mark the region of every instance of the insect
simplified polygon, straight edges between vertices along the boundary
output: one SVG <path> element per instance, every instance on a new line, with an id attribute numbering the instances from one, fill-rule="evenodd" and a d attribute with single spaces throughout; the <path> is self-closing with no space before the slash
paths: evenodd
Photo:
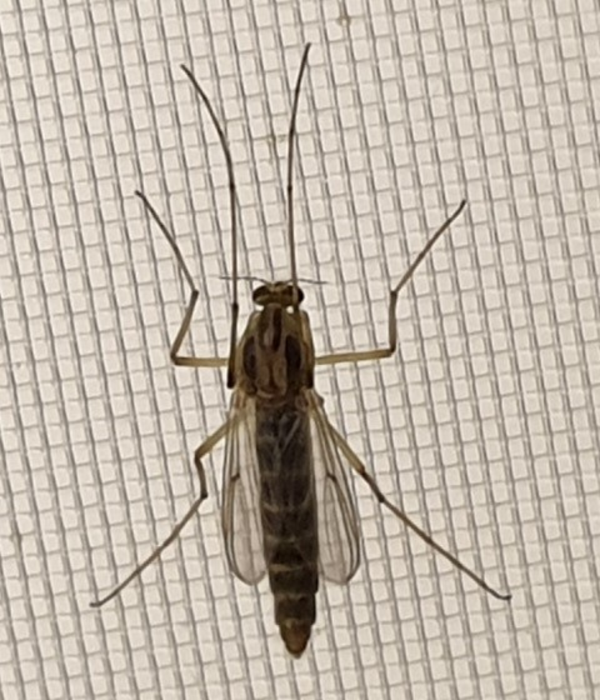
<path id="1" fill-rule="evenodd" d="M 179 350 L 189 329 L 199 294 L 174 237 L 143 193 L 135 192 L 169 243 L 192 294 L 170 352 L 171 361 L 177 366 L 227 368 L 227 387 L 233 391 L 228 419 L 195 451 L 194 460 L 200 482 L 200 494 L 166 540 L 109 594 L 91 604 L 98 608 L 116 596 L 172 543 L 209 495 L 202 460 L 221 440 L 226 439 L 223 482 L 222 526 L 229 568 L 241 581 L 255 586 L 267 573 L 275 604 L 275 619 L 288 652 L 298 658 L 306 648 L 316 616 L 315 601 L 320 578 L 345 585 L 357 571 L 360 556 L 358 515 L 348 486 L 347 473 L 352 470 L 365 480 L 379 502 L 434 549 L 491 595 L 507 601 L 511 595 L 499 593 L 435 541 L 384 496 L 377 484 L 341 434 L 329 422 L 314 384 L 315 366 L 378 360 L 392 356 L 397 344 L 395 313 L 398 296 L 428 252 L 465 208 L 464 200 L 431 238 L 390 294 L 388 346 L 368 351 L 352 351 L 315 357 L 308 314 L 300 308 L 304 295 L 298 283 L 295 254 L 293 206 L 293 159 L 299 98 L 310 46 L 305 46 L 295 87 L 288 138 L 287 205 L 291 279 L 281 282 L 263 283 L 252 292 L 257 309 L 251 314 L 239 344 L 237 340 L 238 290 L 236 191 L 231 153 L 225 135 L 207 96 L 188 68 L 182 66 L 209 114 L 220 139 L 227 165 L 230 199 L 232 254 L 232 319 L 228 357 L 201 358 L 182 355 Z"/>

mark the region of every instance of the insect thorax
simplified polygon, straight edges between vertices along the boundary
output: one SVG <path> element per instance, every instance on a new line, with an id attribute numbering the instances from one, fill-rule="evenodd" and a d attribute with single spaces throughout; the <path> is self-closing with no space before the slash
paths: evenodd
<path id="1" fill-rule="evenodd" d="M 267 401 L 287 402 L 298 396 L 303 388 L 313 388 L 314 354 L 308 317 L 305 312 L 291 309 L 291 285 L 276 283 L 257 289 L 254 294 L 254 301 L 264 307 L 251 315 L 238 349 L 236 365 L 237 385 L 248 394 Z"/>

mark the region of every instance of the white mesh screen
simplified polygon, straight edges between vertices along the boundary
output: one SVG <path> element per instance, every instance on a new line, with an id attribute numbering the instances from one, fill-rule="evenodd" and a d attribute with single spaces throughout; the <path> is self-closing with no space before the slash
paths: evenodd
<path id="1" fill-rule="evenodd" d="M 0 698 L 413 698 L 595 698 L 600 691 L 599 541 L 600 271 L 600 9 L 596 0 L 289 2 L 3 0 L 0 23 Z M 514 593 L 511 605 L 490 598 L 381 510 L 364 482 L 353 479 L 361 517 L 364 561 L 348 587 L 322 585 L 311 645 L 298 662 L 287 656 L 273 619 L 273 604 L 266 580 L 255 591 L 234 580 L 227 568 L 219 521 L 222 448 L 206 460 L 210 498 L 176 544 L 117 599 L 98 611 L 88 608 L 163 539 L 199 492 L 192 452 L 225 419 L 228 397 L 222 372 L 172 367 L 168 351 L 189 297 L 171 250 L 133 193 L 141 187 L 175 233 L 201 292 L 190 346 L 197 355 L 227 354 L 231 258 L 226 170 L 218 138 L 179 64 L 190 65 L 225 125 L 235 161 L 241 228 L 241 274 L 288 278 L 285 206 L 285 152 L 293 84 L 305 42 L 314 42 L 300 102 L 295 196 L 299 275 L 328 285 L 304 284 L 318 352 L 369 347 L 386 341 L 388 291 L 432 233 L 465 195 L 470 205 L 404 290 L 398 308 L 399 349 L 392 360 L 317 371 L 317 382 L 330 416 L 394 502 L 495 587 Z M 241 327 L 250 309 L 251 282 L 242 281 Z"/>

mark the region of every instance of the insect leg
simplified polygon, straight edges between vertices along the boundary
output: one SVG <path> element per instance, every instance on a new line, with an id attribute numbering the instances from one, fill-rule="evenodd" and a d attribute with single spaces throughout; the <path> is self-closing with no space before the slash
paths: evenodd
<path id="1" fill-rule="evenodd" d="M 202 503 L 208 496 L 205 474 L 201 461 L 202 457 L 208 454 L 221 439 L 225 436 L 235 423 L 235 419 L 230 419 L 202 443 L 195 452 L 194 462 L 199 475 L 201 485 L 199 497 L 193 503 L 181 520 L 176 525 L 168 537 L 141 563 L 135 569 L 132 573 L 103 598 L 93 601 L 90 605 L 95 608 L 102 606 L 120 593 L 125 587 L 139 576 L 150 564 L 154 562 L 169 545 L 177 539 L 185 526 L 200 507 Z"/>
<path id="2" fill-rule="evenodd" d="M 352 362 L 372 361 L 389 357 L 395 352 L 397 344 L 397 328 L 395 315 L 399 293 L 412 277 L 416 269 L 426 256 L 436 242 L 460 214 L 466 205 L 466 199 L 462 201 L 454 212 L 434 234 L 413 262 L 398 284 L 390 291 L 389 314 L 388 347 L 375 349 L 367 351 L 353 351 L 324 355 L 316 358 L 315 363 L 321 365 L 329 365 Z"/>
<path id="3" fill-rule="evenodd" d="M 207 358 L 202 358 L 179 355 L 179 350 L 190 327 L 192 318 L 199 293 L 179 248 L 173 235 L 162 221 L 153 206 L 142 192 L 136 190 L 135 194 L 140 198 L 148 212 L 162 231 L 174 252 L 179 266 L 185 277 L 191 289 L 191 296 L 179 330 L 171 347 L 170 354 L 171 361 L 177 366 L 202 367 L 212 367 L 216 368 L 228 366 L 228 359 L 219 357 Z"/>
<path id="4" fill-rule="evenodd" d="M 508 601 L 512 598 L 512 594 L 504 594 L 500 593 L 486 583 L 484 579 L 458 560 L 455 556 L 433 540 L 431 536 L 414 523 L 411 519 L 385 497 L 379 488 L 375 480 L 367 471 L 364 465 L 342 436 L 332 425 L 328 424 L 336 444 L 348 461 L 350 465 L 369 486 L 381 505 L 385 506 L 400 520 L 430 546 L 449 561 L 458 569 L 495 598 Z"/>

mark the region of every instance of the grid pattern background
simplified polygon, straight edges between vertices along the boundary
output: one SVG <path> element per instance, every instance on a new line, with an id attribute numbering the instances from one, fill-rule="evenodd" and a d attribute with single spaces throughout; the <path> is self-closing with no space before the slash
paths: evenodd
<path id="1" fill-rule="evenodd" d="M 376 0 L 231 3 L 217 0 L 73 1 L 3 0 L 0 19 L 0 698 L 229 698 L 582 699 L 600 695 L 600 458 L 600 10 L 596 0 Z M 322 585 L 311 645 L 299 662 L 288 657 L 276 629 L 267 582 L 253 590 L 234 580 L 227 569 L 219 522 L 221 449 L 206 460 L 210 498 L 176 544 L 117 600 L 98 611 L 88 607 L 163 539 L 199 491 L 191 460 L 194 448 L 225 419 L 228 398 L 222 372 L 171 367 L 167 352 L 189 297 L 169 248 L 132 193 L 141 187 L 174 231 L 201 291 L 190 344 L 197 355 L 225 354 L 229 330 L 229 219 L 225 166 L 216 134 L 178 65 L 190 65 L 225 123 L 236 167 L 241 228 L 241 273 L 288 278 L 284 190 L 286 140 L 293 84 L 305 41 L 314 42 L 300 104 L 296 196 L 299 276 L 328 283 L 305 288 L 318 351 L 368 347 L 387 338 L 387 293 L 434 230 L 465 195 L 470 205 L 404 291 L 397 313 L 400 343 L 395 357 L 385 362 L 318 370 L 317 383 L 332 418 L 393 501 L 496 587 L 514 593 L 510 606 L 485 595 L 380 509 L 365 484 L 354 481 L 363 537 L 363 564 L 349 586 Z M 250 311 L 250 282 L 243 281 L 241 319 Z"/>

